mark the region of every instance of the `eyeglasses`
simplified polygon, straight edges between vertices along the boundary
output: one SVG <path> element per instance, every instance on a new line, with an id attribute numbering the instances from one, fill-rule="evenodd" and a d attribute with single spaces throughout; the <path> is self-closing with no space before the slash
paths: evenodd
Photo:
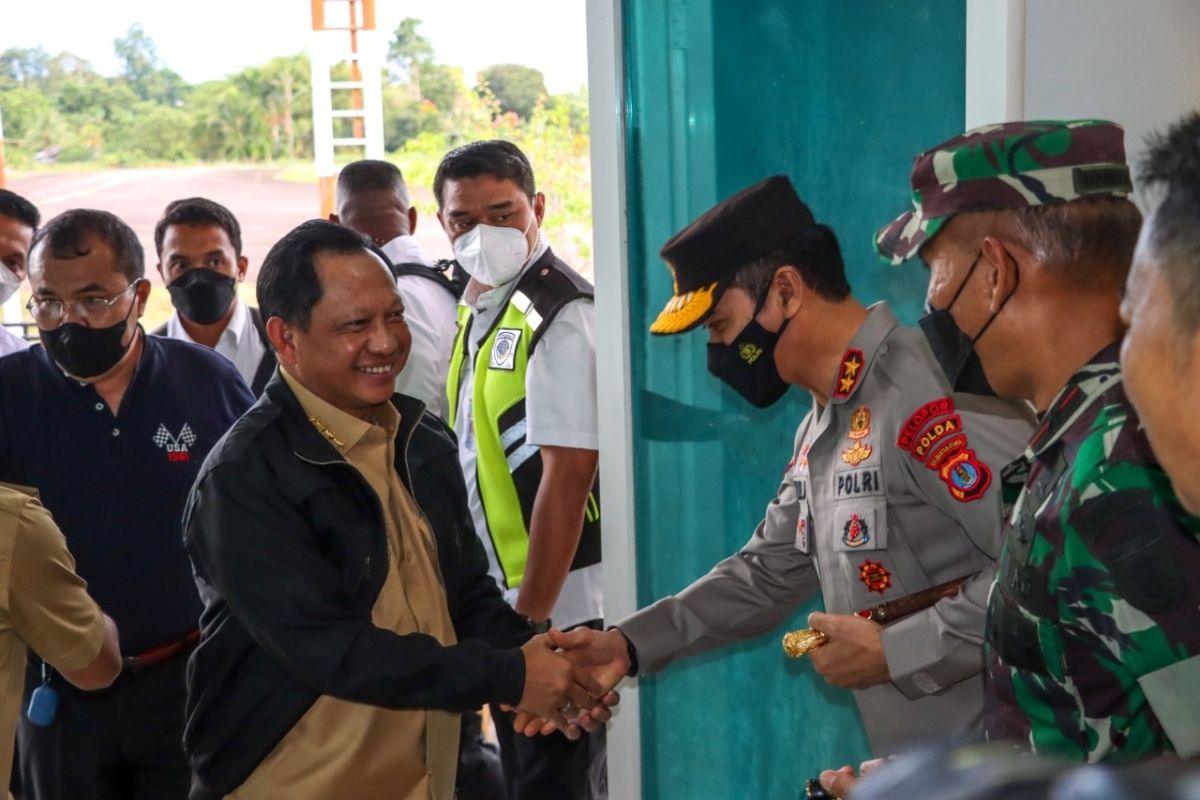
<path id="1" fill-rule="evenodd" d="M 75 318 L 84 320 L 90 323 L 103 321 L 112 307 L 123 297 L 138 286 L 140 279 L 135 281 L 120 292 L 110 297 L 86 297 L 80 300 L 65 302 L 57 298 L 31 298 L 25 306 L 39 327 L 46 330 L 51 330 L 62 324 L 68 312 Z"/>

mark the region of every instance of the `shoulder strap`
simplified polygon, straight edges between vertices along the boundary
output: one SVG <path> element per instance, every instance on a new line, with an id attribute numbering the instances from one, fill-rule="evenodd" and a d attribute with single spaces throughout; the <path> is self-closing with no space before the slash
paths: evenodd
<path id="1" fill-rule="evenodd" d="M 432 281 L 448 292 L 457 300 L 461 293 L 457 291 L 451 280 L 447 278 L 443 270 L 438 268 L 445 262 L 440 262 L 435 266 L 431 266 L 418 262 L 404 262 L 393 265 L 393 272 L 396 278 L 410 275 L 417 276 Z"/>
<path id="2" fill-rule="evenodd" d="M 531 317 L 528 307 L 522 309 L 534 330 L 529 346 L 529 353 L 532 354 L 545 331 L 556 316 L 568 303 L 581 298 L 594 299 L 594 289 L 590 283 L 548 250 L 545 256 L 522 276 L 514 293 L 513 302 L 518 304 L 522 295 L 535 314 Z"/>
<path id="3" fill-rule="evenodd" d="M 247 306 L 254 326 L 264 347 L 264 354 L 255 373 L 250 389 L 256 397 L 261 395 L 263 390 L 275 371 L 277 360 L 272 346 L 267 336 L 260 312 L 257 308 Z"/>

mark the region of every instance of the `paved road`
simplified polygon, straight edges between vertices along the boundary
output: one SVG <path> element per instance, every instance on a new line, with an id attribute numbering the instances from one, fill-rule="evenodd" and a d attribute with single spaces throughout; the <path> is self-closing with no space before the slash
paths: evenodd
<path id="1" fill-rule="evenodd" d="M 40 208 L 44 221 L 70 208 L 87 207 L 111 211 L 132 226 L 138 234 L 146 253 L 146 274 L 156 286 L 161 287 L 153 238 L 154 227 L 167 203 L 183 197 L 204 196 L 228 206 L 242 227 L 243 251 L 250 261 L 248 279 L 238 287 L 240 297 L 254 305 L 254 278 L 260 263 L 276 240 L 301 222 L 320 215 L 317 185 L 279 180 L 280 169 L 203 167 L 124 169 L 71 172 L 29 173 L 8 179 L 8 188 L 24 196 Z M 452 251 L 435 217 L 423 216 L 418 224 L 417 239 L 429 258 L 449 258 Z M 168 294 L 158 287 L 152 291 L 143 321 L 148 330 L 165 321 L 172 312 Z M 0 315 L 7 322 L 16 322 L 28 293 L 27 283 L 18 299 L 14 299 Z"/>

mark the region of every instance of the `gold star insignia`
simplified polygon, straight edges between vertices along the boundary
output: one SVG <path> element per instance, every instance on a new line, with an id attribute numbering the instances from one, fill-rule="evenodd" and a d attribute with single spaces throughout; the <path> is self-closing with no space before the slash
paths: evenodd
<path id="1" fill-rule="evenodd" d="M 858 370 L 861 366 L 862 362 L 853 357 L 852 357 L 844 362 L 845 378 L 852 378 L 856 375 Z"/>

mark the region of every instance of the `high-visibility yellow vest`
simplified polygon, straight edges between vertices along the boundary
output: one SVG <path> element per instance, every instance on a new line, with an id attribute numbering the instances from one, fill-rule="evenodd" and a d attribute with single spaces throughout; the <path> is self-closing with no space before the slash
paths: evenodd
<path id="1" fill-rule="evenodd" d="M 524 574 L 528 551 L 529 528 L 533 506 L 542 475 L 542 464 L 539 448 L 526 442 L 527 423 L 525 407 L 527 366 L 541 336 L 563 306 L 577 298 L 593 296 L 592 285 L 548 252 L 522 277 L 490 329 L 484 332 L 473 364 L 471 392 L 472 423 L 476 454 L 476 479 L 489 534 L 508 589 L 520 587 Z M 601 562 L 599 490 L 598 482 L 588 496 L 583 529 L 571 570 L 587 567 Z M 467 306 L 459 305 L 459 326 L 447 382 L 450 420 L 457 420 L 463 368 L 474 318 Z"/>

